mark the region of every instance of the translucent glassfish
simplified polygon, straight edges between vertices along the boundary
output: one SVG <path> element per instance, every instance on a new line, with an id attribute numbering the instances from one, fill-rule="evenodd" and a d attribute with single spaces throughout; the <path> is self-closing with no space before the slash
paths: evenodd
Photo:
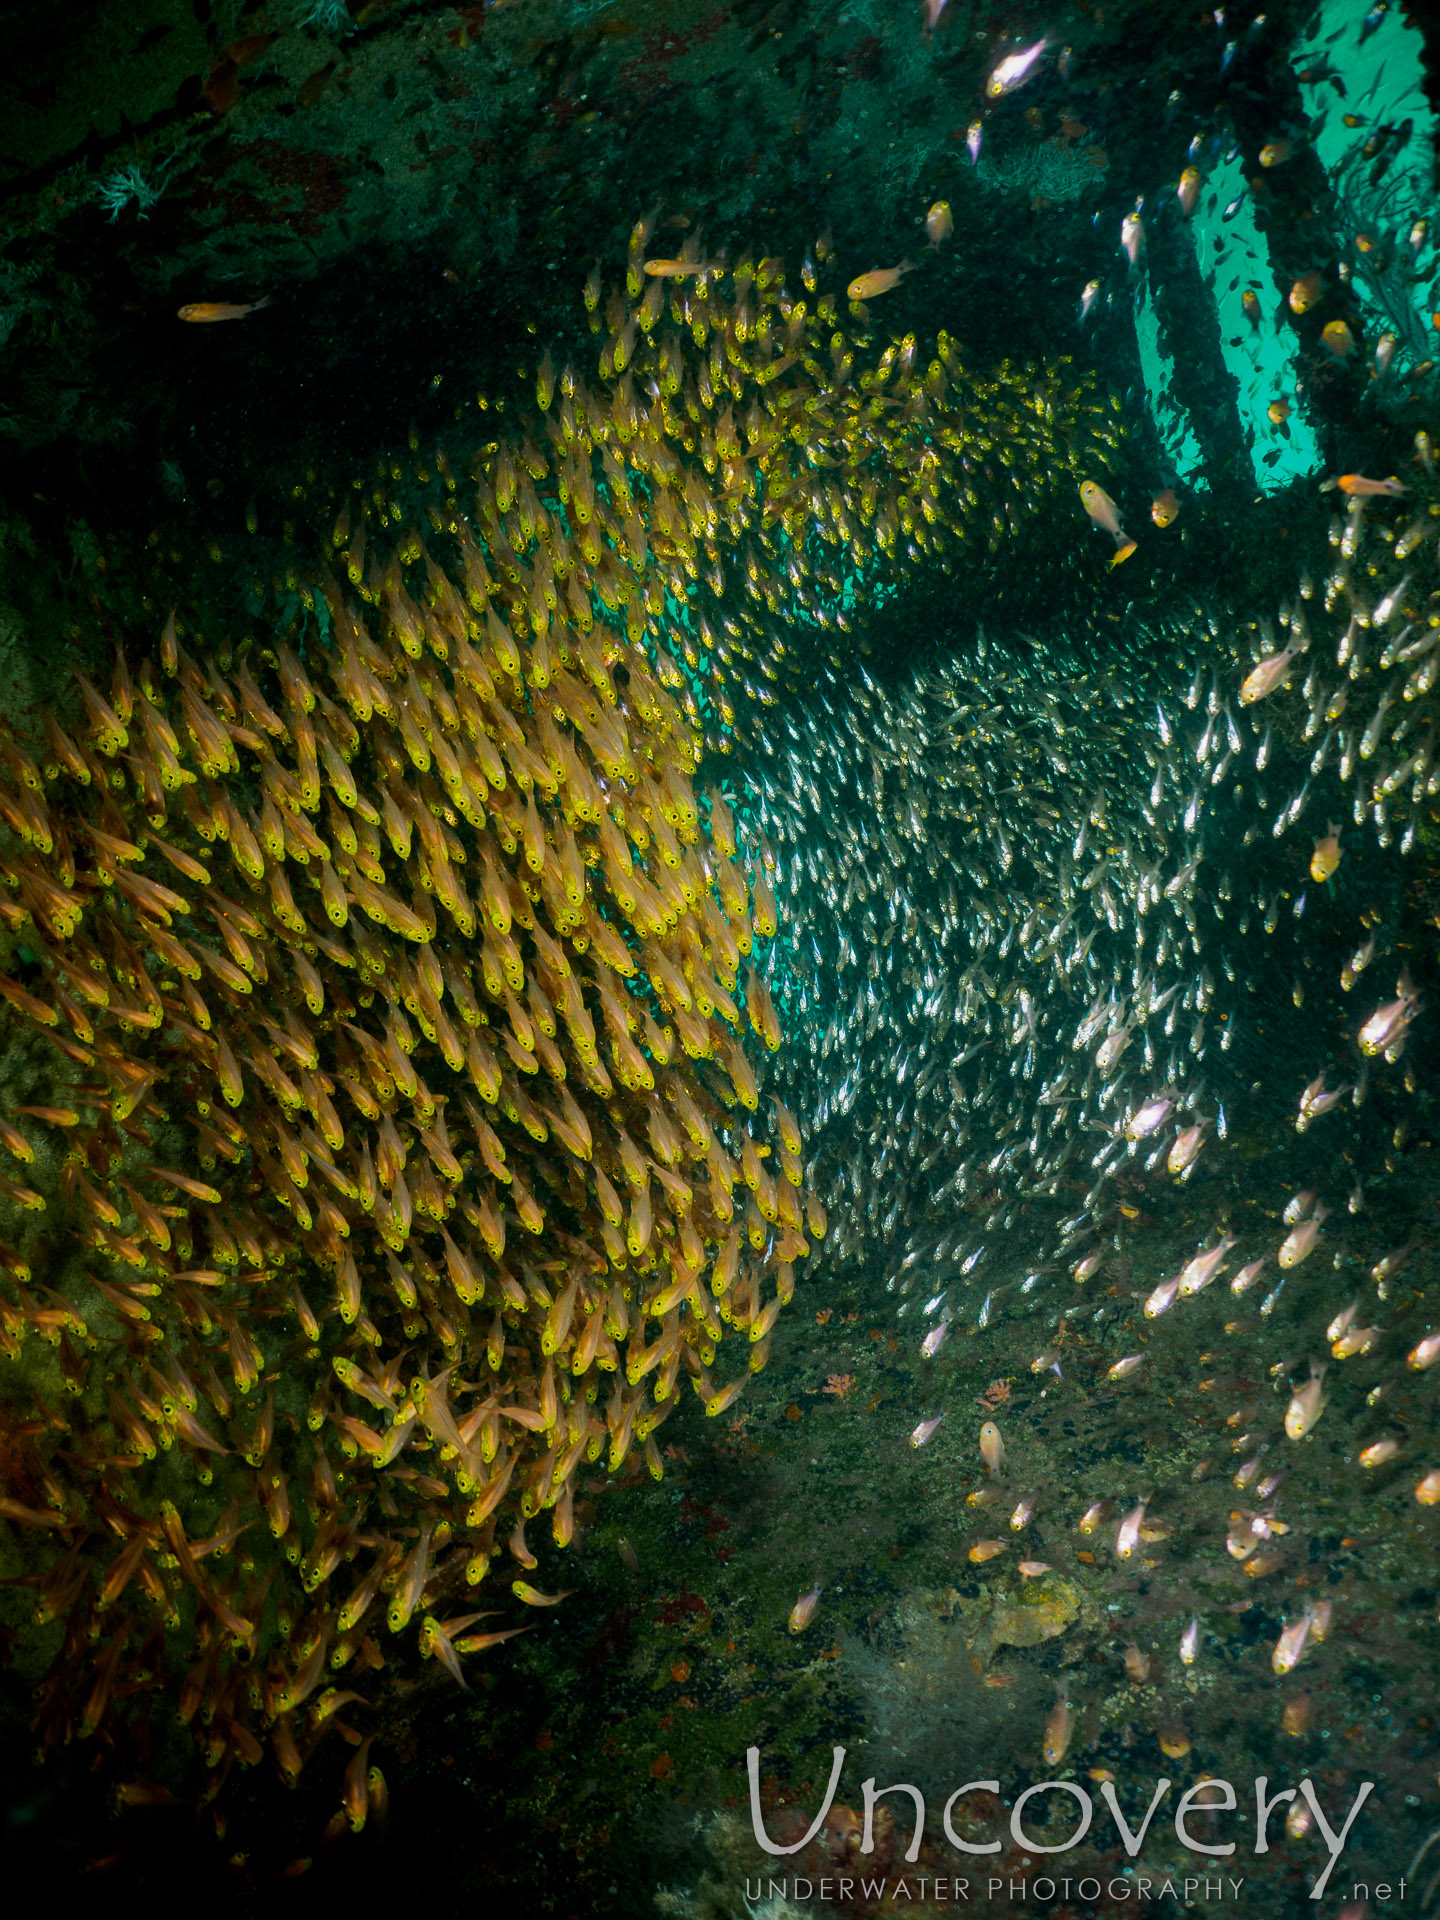
<path id="1" fill-rule="evenodd" d="M 1329 1209 L 1318 1205 L 1312 1215 L 1292 1228 L 1282 1243 L 1277 1256 L 1277 1263 L 1283 1269 L 1290 1269 L 1302 1263 L 1315 1249 L 1322 1224 L 1329 1216 Z"/>
<path id="2" fill-rule="evenodd" d="M 1144 1521 L 1147 1502 L 1142 1499 L 1137 1505 L 1122 1521 L 1116 1537 L 1115 1550 L 1117 1557 L 1123 1560 L 1134 1556 L 1140 1545 L 1142 1525 Z"/>
<path id="3" fill-rule="evenodd" d="M 994 100 L 1014 91 L 1033 77 L 1039 60 L 1050 43 L 1046 37 L 1007 56 L 994 67 L 986 81 L 985 92 L 987 99 Z"/>
<path id="4" fill-rule="evenodd" d="M 1297 1441 L 1307 1436 L 1317 1423 L 1324 1409 L 1326 1402 L 1323 1396 L 1323 1382 L 1325 1370 L 1311 1362 L 1311 1378 L 1306 1385 L 1296 1390 L 1291 1399 L 1285 1418 L 1284 1426 L 1287 1437 Z"/>
<path id="5" fill-rule="evenodd" d="M 817 1582 L 814 1587 L 800 1596 L 791 1611 L 788 1622 L 789 1631 L 797 1634 L 805 1630 L 813 1617 L 822 1591 L 822 1584 Z"/>

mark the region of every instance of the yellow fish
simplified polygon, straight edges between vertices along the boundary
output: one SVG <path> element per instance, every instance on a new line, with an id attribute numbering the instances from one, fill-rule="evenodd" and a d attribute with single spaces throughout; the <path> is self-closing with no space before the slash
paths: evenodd
<path id="1" fill-rule="evenodd" d="M 724 262 L 720 260 L 706 260 L 687 261 L 676 258 L 657 258 L 645 262 L 644 271 L 649 277 L 672 279 L 718 273 L 724 270 Z"/>
<path id="2" fill-rule="evenodd" d="M 886 269 L 873 269 L 855 278 L 847 287 L 847 296 L 854 301 L 864 301 L 881 295 L 893 289 L 903 275 L 912 270 L 912 263 L 905 259 L 897 267 Z"/>
<path id="3" fill-rule="evenodd" d="M 1323 883 L 1331 877 L 1340 863 L 1342 852 L 1338 837 L 1339 829 L 1331 822 L 1326 837 L 1316 840 L 1309 870 L 1312 878 L 1317 882 Z"/>
<path id="4" fill-rule="evenodd" d="M 1289 292 L 1288 303 L 1292 311 L 1298 315 L 1302 315 L 1311 309 L 1320 300 L 1323 284 L 1319 270 L 1313 270 L 1296 280 Z"/>

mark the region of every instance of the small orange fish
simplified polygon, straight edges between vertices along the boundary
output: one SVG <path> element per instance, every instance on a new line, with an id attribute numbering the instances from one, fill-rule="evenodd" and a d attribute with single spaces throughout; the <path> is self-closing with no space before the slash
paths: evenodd
<path id="1" fill-rule="evenodd" d="M 146 1165 L 144 1171 L 193 1198 L 215 1205 L 221 1204 L 222 1196 L 217 1189 L 189 1175 L 173 1170 Z"/>
<path id="2" fill-rule="evenodd" d="M 1269 142 L 1260 150 L 1259 159 L 1262 167 L 1270 168 L 1285 164 L 1291 156 L 1293 149 L 1293 144 L 1289 139 L 1281 138 Z"/>
<path id="3" fill-rule="evenodd" d="M 1356 343 L 1353 333 L 1344 320 L 1335 320 L 1330 322 L 1323 328 L 1321 337 L 1324 345 L 1336 358 L 1345 358 L 1355 350 Z"/>
<path id="4" fill-rule="evenodd" d="M 1323 287 L 1322 276 L 1318 270 L 1313 270 L 1294 281 L 1288 296 L 1288 304 L 1295 314 L 1302 315 L 1315 306 L 1320 299 Z"/>
<path id="5" fill-rule="evenodd" d="M 1341 492 L 1353 497 L 1382 495 L 1392 497 L 1399 497 L 1407 491 L 1406 487 L 1393 477 L 1382 480 L 1371 479 L 1357 474 L 1343 474 L 1335 483 Z"/>
<path id="6" fill-rule="evenodd" d="M 929 246 L 936 250 L 953 233 L 953 215 L 948 201 L 940 200 L 931 205 L 924 220 Z"/>
<path id="7" fill-rule="evenodd" d="M 1151 516 L 1156 527 L 1164 528 L 1173 523 L 1178 516 L 1180 509 L 1179 501 L 1173 488 L 1167 487 L 1156 493 L 1152 501 Z"/>
<path id="8" fill-rule="evenodd" d="M 1187 216 L 1191 214 L 1197 201 L 1201 183 L 1201 175 L 1196 167 L 1190 166 L 1183 171 L 1176 190 L 1182 209 Z"/>
<path id="9" fill-rule="evenodd" d="M 178 309 L 177 316 L 180 320 L 191 323 L 208 323 L 242 318 L 273 303 L 273 296 L 266 296 L 260 300 L 246 305 L 221 302 L 199 302 L 189 303 Z"/>
<path id="10" fill-rule="evenodd" d="M 657 258 L 645 262 L 645 273 L 651 277 L 672 279 L 718 273 L 724 270 L 724 262 L 720 260 L 687 261 L 676 258 Z"/>
<path id="11" fill-rule="evenodd" d="M 855 278 L 847 287 L 847 296 L 854 301 L 863 301 L 877 297 L 893 289 L 902 276 L 912 270 L 912 263 L 905 259 L 897 267 L 886 269 L 873 269 Z"/>
<path id="12" fill-rule="evenodd" d="M 1258 296 L 1254 290 L 1247 288 L 1242 294 L 1242 306 L 1246 316 L 1253 326 L 1258 326 L 1261 319 L 1261 308 Z"/>
<path id="13" fill-rule="evenodd" d="M 1283 424 L 1288 420 L 1291 410 L 1289 401 L 1282 397 L 1271 403 L 1267 411 L 1269 420 L 1277 426 Z"/>
<path id="14" fill-rule="evenodd" d="M 1340 864 L 1342 852 L 1338 837 L 1339 828 L 1331 822 L 1326 837 L 1316 839 L 1309 870 L 1312 878 L 1318 883 L 1324 883 L 1332 876 Z"/>

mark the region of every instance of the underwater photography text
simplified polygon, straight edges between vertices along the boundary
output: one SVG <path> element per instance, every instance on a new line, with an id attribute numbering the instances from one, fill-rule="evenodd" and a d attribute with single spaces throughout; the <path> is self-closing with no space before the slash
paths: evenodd
<path id="1" fill-rule="evenodd" d="M 1089 1791 L 1071 1779 L 1031 1782 L 1016 1798 L 1009 1816 L 1009 1833 L 1015 1844 L 1035 1853 L 1068 1853 L 1090 1833 L 1095 1807 Z M 1254 1854 L 1270 1851 L 1270 1819 L 1276 1808 L 1300 1797 L 1313 1817 L 1330 1857 L 1308 1892 L 1312 1901 L 1321 1899 L 1357 1814 L 1375 1788 L 1373 1780 L 1362 1781 L 1338 1831 L 1333 1828 L 1308 1776 L 1294 1786 L 1270 1792 L 1268 1777 L 1261 1775 L 1253 1783 L 1255 1811 Z M 1237 1812 L 1239 1803 L 1233 1783 L 1211 1776 L 1183 1790 L 1173 1813 L 1176 1839 L 1193 1853 L 1227 1858 L 1237 1852 L 1237 1842 L 1198 1839 L 1186 1824 L 1196 1814 Z M 750 1811 L 754 1839 L 765 1852 L 777 1857 L 798 1853 L 816 1838 L 829 1815 L 846 1757 L 846 1748 L 835 1745 L 829 1782 L 823 1803 L 803 1837 L 786 1845 L 775 1841 L 766 1833 L 761 1804 L 759 1748 L 747 1748 Z M 874 1819 L 877 1802 L 887 1794 L 908 1795 L 914 1807 L 914 1827 L 904 1859 L 912 1865 L 919 1857 L 926 1822 L 926 1801 L 919 1788 L 903 1782 L 878 1788 L 873 1777 L 862 1782 L 863 1823 L 859 1852 L 870 1855 L 875 1849 Z M 1077 1804 L 1077 1821 L 1069 1836 L 1052 1843 L 1037 1839 L 1025 1828 L 1025 1810 L 1032 1799 L 1052 1791 L 1070 1794 Z M 1133 1831 L 1109 1778 L 1100 1782 L 1099 1792 L 1126 1853 L 1133 1859 L 1139 1853 L 1154 1818 L 1175 1783 L 1163 1777 L 1156 1782 L 1147 1808 Z M 999 1780 L 980 1780 L 957 1787 L 945 1801 L 940 1821 L 947 1841 L 960 1852 L 975 1855 L 1001 1852 L 1001 1839 L 969 1840 L 956 1831 L 952 1816 L 958 1802 L 969 1793 L 1000 1794 Z M 968 1883 L 958 1879 L 947 1884 L 966 1889 L 954 1897 L 968 1899 Z"/>

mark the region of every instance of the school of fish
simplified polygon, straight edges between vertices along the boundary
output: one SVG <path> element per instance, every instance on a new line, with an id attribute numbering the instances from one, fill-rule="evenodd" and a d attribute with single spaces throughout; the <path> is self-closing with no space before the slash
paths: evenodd
<path id="1" fill-rule="evenodd" d="M 138 1696 L 162 1691 L 196 1734 L 213 1799 L 228 1770 L 267 1758 L 293 1780 L 368 1675 L 398 1658 L 379 1622 L 450 1672 L 520 1627 L 478 1633 L 466 1604 L 503 1560 L 522 1606 L 552 1606 L 524 1528 L 546 1512 L 554 1546 L 571 1541 L 579 1469 L 639 1452 L 659 1477 L 655 1432 L 687 1378 L 711 1415 L 734 1404 L 818 1240 L 831 1273 L 878 1261 L 927 1362 L 964 1333 L 1045 1322 L 1033 1373 L 1064 1376 L 1066 1340 L 1083 1339 L 1112 1385 L 1159 1369 L 1157 1340 L 1185 1315 L 1276 1314 L 1286 1276 L 1336 1239 L 1334 1166 L 1268 1240 L 1221 1208 L 1188 1261 L 1116 1301 L 1102 1286 L 1143 1184 L 1190 1183 L 1243 1125 L 1256 1049 L 1299 1058 L 1319 999 L 1344 1009 L 1367 967 L 1392 971 L 1381 912 L 1362 912 L 1345 975 L 1322 984 L 1307 970 L 1311 928 L 1359 841 L 1409 851 L 1436 791 L 1435 487 L 1424 435 L 1407 481 L 1340 477 L 1334 567 L 1319 593 L 1302 578 L 1274 633 L 1194 606 L 1105 626 L 1103 671 L 1086 620 L 1034 647 L 975 631 L 943 659 L 877 680 L 841 642 L 867 589 L 957 551 L 990 552 L 1065 491 L 1134 554 L 1103 486 L 1120 422 L 1078 367 L 966 369 L 952 340 L 876 342 L 820 285 L 827 244 L 804 262 L 798 299 L 779 259 L 649 258 L 646 220 L 632 234 L 624 286 L 584 289 L 600 352 L 597 385 L 541 357 L 531 418 L 481 451 L 472 502 L 443 450 L 414 473 L 425 504 L 390 546 L 385 489 L 337 503 L 323 564 L 296 580 L 317 631 L 214 654 L 173 614 L 152 653 L 128 645 L 37 738 L 0 738 L 7 1073 L 32 1096 L 0 1124 L 0 1347 L 27 1370 L 31 1416 L 11 1425 L 4 1516 L 26 1546 L 40 1619 L 65 1623 L 37 1711 L 43 1744 L 101 1735 L 133 1801 L 154 1792 L 127 1746 Z M 1257 1506 L 1215 1516 L 1232 1560 L 1273 1554 L 1280 1483 L 1331 1404 L 1325 1366 L 1385 1350 L 1384 1306 L 1318 1304 L 1325 1341 L 1286 1332 L 1272 1433 L 1240 1421 Z M 1407 1037 L 1424 1004 L 1407 976 L 1353 1019 L 1353 1079 L 1316 1058 L 1288 1098 L 1297 1137 L 1387 1116 L 1375 1162 L 1400 1151 Z M 1153 1488 L 1113 1488 L 1084 1517 L 1131 1502 L 1114 1544 L 1122 1563 L 1167 1537 Z M 386 1790 L 357 1743 L 336 1822 L 361 1827 Z M 1364 1413 L 1355 1456 L 1368 1476 L 1405 1452 Z M 1329 1625 L 1309 1608 L 1275 1648 L 1280 1673 Z M 1366 1263 L 1380 1304 L 1407 1248 Z M 726 1327 L 745 1337 L 747 1368 L 718 1366 Z M 993 1422 L 981 1446 L 992 1476 L 1007 1457 Z M 1402 1373 L 1440 1358 L 1427 1328 Z M 1302 845 L 1305 806 L 1331 830 Z"/>
<path id="2" fill-rule="evenodd" d="M 1426 1282 L 1366 1208 L 1372 1180 L 1392 1194 L 1422 1120 L 1414 1098 L 1425 1082 L 1406 1047 L 1426 1005 L 1407 968 L 1396 868 L 1438 820 L 1439 503 L 1428 436 L 1419 434 L 1405 481 L 1342 477 L 1326 578 L 1302 578 L 1276 620 L 1230 621 L 1199 606 L 1026 642 L 963 630 L 949 657 L 878 679 L 859 666 L 818 671 L 812 696 L 774 721 L 760 703 L 742 709 L 729 790 L 774 873 L 783 929 L 768 976 L 792 1034 L 777 1077 L 804 1130 L 831 1225 L 826 1266 L 883 1276 L 937 1389 L 911 1439 L 971 1457 L 973 1426 L 941 1428 L 957 1346 L 990 1341 L 990 1373 L 1055 1374 L 1049 1390 L 1082 1396 L 1142 1379 L 1201 1430 L 1219 1414 L 1235 1466 L 1200 1457 L 1178 1486 L 1137 1488 L 1091 1466 L 1043 1489 L 1044 1547 L 1143 1495 L 1115 1538 L 1122 1564 L 1182 1530 L 1185 1554 L 1241 1563 L 1248 1581 L 1304 1571 L 1303 1501 L 1348 1534 L 1376 1524 L 1378 1497 L 1401 1530 L 1440 1498 L 1440 1473 L 1420 1450 L 1431 1397 L 1420 1379 L 1440 1357 Z M 1262 1165 L 1304 1165 L 1295 1196 L 1240 1203 L 1252 1180 L 1229 1159 L 1241 1139 Z M 1329 1623 L 1307 1600 L 1284 1617 L 1273 1672 L 1288 1674 Z M 1146 1245 L 1187 1232 L 1200 1232 L 1172 1267 L 1150 1268 Z M 965 1549 L 972 1564 L 1003 1563 L 1004 1542 L 980 1538 Z M 1037 1490 L 1015 1479 L 1017 1526 L 1031 1526 Z M 989 1473 L 1004 1447 L 990 1422 L 978 1442 Z M 1357 1473 L 1343 1498 L 1331 1480 L 1336 1451 Z M 1198 1659 L 1203 1621 L 1183 1637 L 1182 1663 Z"/>

